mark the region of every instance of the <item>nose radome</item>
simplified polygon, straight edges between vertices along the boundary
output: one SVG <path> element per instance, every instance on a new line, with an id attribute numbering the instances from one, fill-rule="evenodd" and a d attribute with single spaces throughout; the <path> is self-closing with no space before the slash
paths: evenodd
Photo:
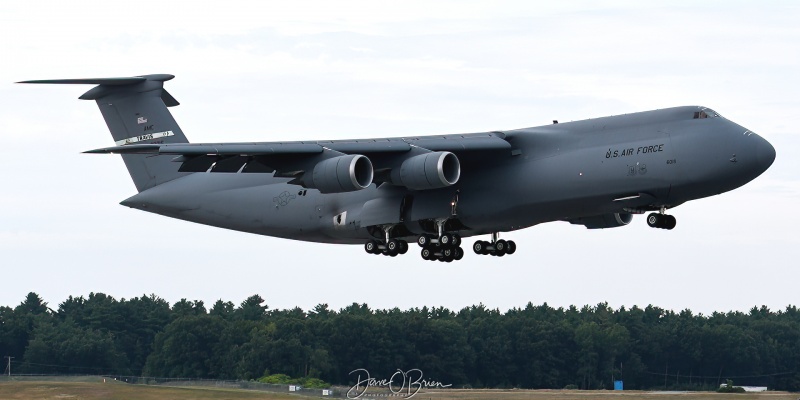
<path id="1" fill-rule="evenodd" d="M 756 150 L 756 157 L 758 165 L 762 172 L 766 171 L 773 163 L 776 156 L 776 152 L 773 146 L 765 139 L 759 137 Z"/>

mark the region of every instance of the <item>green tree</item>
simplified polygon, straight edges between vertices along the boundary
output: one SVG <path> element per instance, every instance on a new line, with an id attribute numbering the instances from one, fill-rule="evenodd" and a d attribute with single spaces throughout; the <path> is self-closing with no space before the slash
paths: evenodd
<path id="1" fill-rule="evenodd" d="M 234 314 L 237 318 L 245 320 L 256 321 L 262 320 L 267 315 L 268 306 L 264 304 L 265 300 L 256 294 L 249 297 L 243 301 L 238 309 L 236 309 Z"/>
<path id="2" fill-rule="evenodd" d="M 128 361 L 124 354 L 117 348 L 111 335 L 106 332 L 77 326 L 74 321 L 68 320 L 61 322 L 55 322 L 49 319 L 38 319 L 31 339 L 24 355 L 25 363 L 40 373 L 74 373 L 97 374 L 131 374 L 127 367 Z"/>
<path id="3" fill-rule="evenodd" d="M 225 326 L 224 320 L 218 317 L 205 315 L 179 317 L 166 326 L 165 330 L 156 335 L 152 353 L 147 360 L 144 374 L 152 376 L 198 378 L 214 378 L 213 360 L 220 357 L 214 353 L 215 347 Z"/>
<path id="4" fill-rule="evenodd" d="M 224 302 L 219 298 L 214 304 L 209 312 L 209 314 L 214 316 L 218 316 L 224 319 L 230 319 L 234 314 L 234 305 L 231 301 Z"/>

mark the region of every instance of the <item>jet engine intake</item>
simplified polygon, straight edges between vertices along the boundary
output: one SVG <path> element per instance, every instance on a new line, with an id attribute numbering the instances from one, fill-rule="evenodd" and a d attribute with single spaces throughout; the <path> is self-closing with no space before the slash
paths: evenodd
<path id="1" fill-rule="evenodd" d="M 589 217 L 576 218 L 569 220 L 570 223 L 575 224 L 583 225 L 588 229 L 601 229 L 618 227 L 627 225 L 633 220 L 633 215 L 629 213 L 613 213 L 611 214 L 607 214 Z"/>
<path id="2" fill-rule="evenodd" d="M 413 190 L 424 190 L 441 188 L 453 185 L 459 180 L 460 174 L 460 163 L 457 156 L 450 152 L 442 151 L 440 152 L 432 152 L 419 155 L 409 158 L 402 163 L 398 171 L 393 171 L 392 178 L 392 183 L 403 186 Z"/>
<path id="3" fill-rule="evenodd" d="M 372 182 L 374 173 L 372 163 L 366 156 L 360 155 L 344 155 L 327 159 L 320 162 L 315 165 L 312 172 L 310 181 L 305 181 L 308 187 L 317 189 L 322 193 L 333 193 L 354 191 L 367 188 Z"/>

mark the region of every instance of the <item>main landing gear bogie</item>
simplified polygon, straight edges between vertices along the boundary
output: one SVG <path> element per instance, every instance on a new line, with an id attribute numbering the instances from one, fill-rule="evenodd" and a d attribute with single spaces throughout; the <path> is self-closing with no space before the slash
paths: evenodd
<path id="1" fill-rule="evenodd" d="M 381 254 L 392 257 L 396 256 L 399 254 L 405 254 L 408 250 L 409 246 L 407 241 L 395 239 L 391 239 L 385 242 L 374 240 L 369 240 L 365 243 L 364 248 L 367 253 L 376 255 Z"/>
<path id="2" fill-rule="evenodd" d="M 457 234 L 444 233 L 437 238 L 431 235 L 420 235 L 417 241 L 418 245 L 422 248 L 421 253 L 421 257 L 425 260 L 433 261 L 450 262 L 459 260 L 463 258 L 464 252 L 460 246 L 461 242 L 461 237 Z"/>
<path id="3" fill-rule="evenodd" d="M 515 253 L 517 248 L 516 243 L 511 240 L 508 241 L 501 239 L 492 242 L 479 240 L 474 243 L 473 250 L 476 254 L 483 255 L 489 255 L 501 257 L 507 254 L 511 255 Z"/>

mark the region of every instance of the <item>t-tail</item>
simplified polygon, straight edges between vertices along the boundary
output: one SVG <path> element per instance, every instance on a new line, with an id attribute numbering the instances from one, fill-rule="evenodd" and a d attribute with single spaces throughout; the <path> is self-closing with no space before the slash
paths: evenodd
<path id="1" fill-rule="evenodd" d="M 41 84 L 92 84 L 97 85 L 78 98 L 85 100 L 95 100 L 117 146 L 135 144 L 188 143 L 187 139 L 167 108 L 180 105 L 163 87 L 164 82 L 173 79 L 174 75 L 162 74 L 154 74 L 131 77 L 80 79 L 37 80 L 18 82 Z M 180 163 L 171 162 L 175 155 L 122 154 L 122 158 L 139 192 L 187 174 L 178 171 Z"/>

